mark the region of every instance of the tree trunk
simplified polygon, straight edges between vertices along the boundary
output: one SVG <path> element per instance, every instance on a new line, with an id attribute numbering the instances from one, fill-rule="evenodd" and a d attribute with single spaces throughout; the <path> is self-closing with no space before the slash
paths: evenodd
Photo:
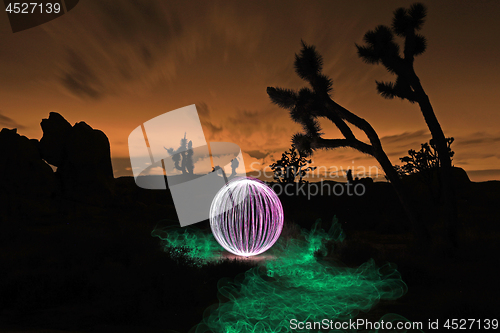
<path id="1" fill-rule="evenodd" d="M 445 218 L 445 229 L 446 235 L 449 239 L 454 247 L 457 247 L 458 240 L 457 236 L 458 218 L 457 205 L 454 188 L 454 182 L 452 172 L 451 158 L 449 154 L 448 144 L 443 131 L 436 117 L 429 99 L 420 83 L 418 77 L 414 73 L 412 80 L 412 86 L 418 97 L 418 102 L 422 113 L 434 140 L 438 154 L 439 161 L 441 166 L 439 174 L 441 179 L 443 192 L 443 198 L 446 215 Z"/>
<path id="2" fill-rule="evenodd" d="M 416 236 L 417 240 L 427 244 L 430 243 L 430 235 L 420 218 L 415 207 L 402 182 L 389 159 L 384 151 L 380 140 L 376 132 L 370 124 L 364 119 L 359 117 L 328 98 L 327 100 L 326 107 L 333 112 L 339 111 L 347 121 L 354 125 L 363 131 L 371 142 L 371 150 L 365 151 L 360 147 L 355 145 L 351 145 L 353 148 L 371 155 L 377 160 L 386 174 L 388 179 L 392 184 L 401 203 L 410 222 L 411 227 Z M 354 137 L 349 129 L 350 134 Z M 346 135 L 345 131 L 341 132 Z"/>
<path id="3" fill-rule="evenodd" d="M 422 242 L 426 244 L 430 243 L 430 234 L 423 224 L 414 206 L 413 202 L 407 192 L 404 185 L 398 175 L 389 159 L 383 150 L 379 149 L 374 149 L 374 156 L 378 161 L 395 190 L 402 205 L 410 221 L 411 228 L 415 235 L 417 241 Z"/>

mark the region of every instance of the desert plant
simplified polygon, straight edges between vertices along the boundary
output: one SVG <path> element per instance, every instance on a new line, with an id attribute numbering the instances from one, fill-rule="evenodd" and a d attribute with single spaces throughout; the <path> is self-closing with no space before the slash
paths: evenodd
<path id="1" fill-rule="evenodd" d="M 443 192 L 443 197 L 447 213 L 447 227 L 450 239 L 455 246 L 457 241 L 455 228 L 458 217 L 453 186 L 451 158 L 448 148 L 447 140 L 435 114 L 429 98 L 424 89 L 414 69 L 414 57 L 423 54 L 427 47 L 427 42 L 425 37 L 417 33 L 423 26 L 427 12 L 426 7 L 422 4 L 416 3 L 407 8 L 398 8 L 394 13 L 391 27 L 380 25 L 373 30 L 367 32 L 364 36 L 365 46 L 356 45 L 358 50 L 358 55 L 366 62 L 370 64 L 381 64 L 392 74 L 396 75 L 396 82 L 382 82 L 376 81 L 378 91 L 383 97 L 391 99 L 397 97 L 419 105 L 420 109 L 434 141 L 437 157 L 440 161 Z M 404 39 L 404 45 L 401 53 L 399 44 L 394 39 L 395 35 Z"/>
<path id="2" fill-rule="evenodd" d="M 308 82 L 312 88 L 303 88 L 298 91 L 281 88 L 268 87 L 267 92 L 272 102 L 281 107 L 289 110 L 293 120 L 302 125 L 304 132 L 295 134 L 292 140 L 297 149 L 307 155 L 311 155 L 315 149 L 333 149 L 343 147 L 351 147 L 363 153 L 373 156 L 380 164 L 394 188 L 405 210 L 414 230 L 423 237 L 427 237 L 423 225 L 419 223 L 411 202 L 397 173 L 382 147 L 378 134 L 368 122 L 338 104 L 331 98 L 332 80 L 322 73 L 323 59 L 316 50 L 314 46 L 310 46 L 302 42 L 302 51 L 295 56 L 295 70 L 299 77 Z M 336 125 L 344 137 L 343 139 L 327 139 L 322 137 L 321 128 L 317 118 L 326 118 Z M 349 125 L 353 125 L 365 133 L 371 144 L 358 140 Z"/>
<path id="3" fill-rule="evenodd" d="M 412 149 L 408 150 L 408 155 L 399 159 L 402 163 L 406 163 L 402 165 L 395 165 L 395 168 L 399 175 L 402 177 L 412 174 L 419 173 L 423 173 L 441 166 L 440 159 L 439 161 L 436 145 L 432 139 L 428 142 L 421 144 L 421 148 L 418 152 Z M 451 150 L 451 145 L 455 139 L 452 137 L 447 139 L 449 154 L 450 158 L 454 156 L 454 151 Z"/>
<path id="4" fill-rule="evenodd" d="M 271 168 L 274 174 L 274 178 L 277 182 L 282 183 L 292 183 L 296 181 L 297 177 L 300 184 L 304 182 L 303 178 L 307 173 L 308 171 L 312 171 L 316 169 L 316 167 L 306 166 L 313 161 L 306 158 L 306 156 L 296 149 L 295 145 L 291 145 L 293 146 L 288 150 L 283 153 L 281 159 L 277 161 L 270 165 Z"/>

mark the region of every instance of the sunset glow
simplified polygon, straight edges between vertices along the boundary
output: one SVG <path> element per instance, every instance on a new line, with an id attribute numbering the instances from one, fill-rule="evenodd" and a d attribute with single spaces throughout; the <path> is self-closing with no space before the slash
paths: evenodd
<path id="1" fill-rule="evenodd" d="M 103 131 L 110 139 L 115 177 L 132 175 L 127 148 L 127 137 L 132 130 L 153 117 L 190 104 L 196 104 L 207 141 L 234 142 L 241 147 L 248 172 L 261 170 L 280 157 L 282 152 L 289 148 L 291 136 L 300 129 L 283 109 L 271 104 L 266 92 L 268 85 L 298 89 L 306 84 L 295 75 L 293 68 L 294 53 L 299 52 L 301 39 L 316 46 L 324 58 L 326 74 L 334 80 L 334 100 L 370 122 L 380 135 L 385 150 L 394 164 L 410 149 L 417 149 L 431 137 L 418 106 L 399 100 L 385 100 L 376 93 L 375 80 L 387 81 L 392 79 L 383 67 L 363 63 L 356 54 L 355 43 L 361 43 L 364 33 L 380 24 L 390 24 L 393 9 L 407 2 L 389 0 L 383 4 L 365 1 L 354 4 L 339 1 L 297 2 L 195 2 L 124 3 L 119 8 L 99 1 L 88 1 L 61 17 L 41 26 L 13 34 L 5 16 L 0 21 L 2 83 L 0 91 L 0 127 L 18 128 L 20 134 L 39 139 L 42 135 L 39 122 L 52 111 L 60 112 L 71 124 L 82 120 Z M 500 27 L 498 19 L 499 3 L 494 1 L 458 2 L 446 0 L 428 3 L 428 16 L 422 32 L 428 39 L 428 50 L 414 61 L 416 68 L 446 135 L 455 137 L 453 148 L 456 152 L 454 164 L 465 169 L 474 182 L 500 178 L 500 141 L 498 99 L 500 69 L 496 64 L 500 54 L 500 45 L 493 42 Z M 374 159 L 349 149 L 322 151 L 313 156 L 314 165 L 329 169 L 379 167 Z M 339 132 L 326 121 L 322 125 L 327 137 L 338 138 Z M 152 18 L 145 17 L 147 11 L 158 13 Z"/>

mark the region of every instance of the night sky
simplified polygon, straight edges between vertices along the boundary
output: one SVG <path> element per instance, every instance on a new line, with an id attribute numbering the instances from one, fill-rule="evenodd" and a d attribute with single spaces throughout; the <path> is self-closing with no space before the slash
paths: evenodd
<path id="1" fill-rule="evenodd" d="M 19 133 L 30 138 L 41 139 L 40 121 L 52 111 L 59 112 L 71 123 L 82 121 L 106 133 L 110 141 L 115 177 L 132 174 L 128 160 L 127 138 L 133 129 L 155 116 L 191 104 L 197 105 L 206 139 L 210 141 L 227 141 L 237 143 L 242 149 L 247 171 L 268 165 L 290 146 L 291 136 L 301 128 L 291 120 L 287 111 L 272 104 L 265 91 L 268 86 L 298 89 L 306 85 L 293 70 L 294 54 L 300 51 L 302 40 L 315 46 L 324 59 L 324 73 L 334 79 L 333 100 L 369 121 L 382 139 L 382 145 L 394 164 L 400 164 L 398 159 L 431 137 L 418 106 L 398 99 L 386 100 L 377 94 L 374 80 L 389 81 L 395 79 L 381 66 L 365 64 L 357 55 L 355 43 L 362 44 L 363 34 L 381 24 L 390 25 L 393 11 L 399 7 L 409 7 L 411 1 L 155 1 L 116 1 L 82 0 L 74 9 L 61 17 L 43 25 L 13 34 L 5 13 L 0 15 L 0 127 L 17 128 Z M 500 1 L 439 0 L 423 2 L 428 8 L 427 20 L 421 32 L 428 40 L 427 52 L 415 59 L 415 67 L 447 137 L 454 136 L 455 165 L 465 169 L 473 181 L 500 179 L 500 118 L 499 105 L 500 77 L 498 33 L 500 29 Z M 378 166 L 376 160 L 348 148 L 319 152 L 313 156 L 314 165 L 340 168 Z M 325 120 L 322 124 L 327 138 L 339 137 L 339 132 Z"/>

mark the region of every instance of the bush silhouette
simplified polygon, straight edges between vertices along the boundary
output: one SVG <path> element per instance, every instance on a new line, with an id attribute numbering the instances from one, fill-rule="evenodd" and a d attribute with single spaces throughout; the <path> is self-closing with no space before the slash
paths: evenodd
<path id="1" fill-rule="evenodd" d="M 403 166 L 395 165 L 395 168 L 399 175 L 402 177 L 412 174 L 419 173 L 424 173 L 430 170 L 435 169 L 441 166 L 440 159 L 438 158 L 438 154 L 436 146 L 432 139 L 428 142 L 421 144 L 421 148 L 418 152 L 412 149 L 408 150 L 408 156 L 400 158 L 401 162 L 405 163 Z M 447 139 L 448 147 L 449 151 L 448 153 L 450 157 L 454 157 L 454 153 L 451 149 L 451 145 L 455 139 L 452 137 Z"/>
<path id="2" fill-rule="evenodd" d="M 294 183 L 298 176 L 298 183 L 304 183 L 303 177 L 307 174 L 308 171 L 312 171 L 316 169 L 316 167 L 310 167 L 303 168 L 313 161 L 309 160 L 301 153 L 296 149 L 295 145 L 291 145 L 293 146 L 287 151 L 283 152 L 281 159 L 270 165 L 271 168 L 274 173 L 274 178 L 277 182 L 282 183 Z"/>

